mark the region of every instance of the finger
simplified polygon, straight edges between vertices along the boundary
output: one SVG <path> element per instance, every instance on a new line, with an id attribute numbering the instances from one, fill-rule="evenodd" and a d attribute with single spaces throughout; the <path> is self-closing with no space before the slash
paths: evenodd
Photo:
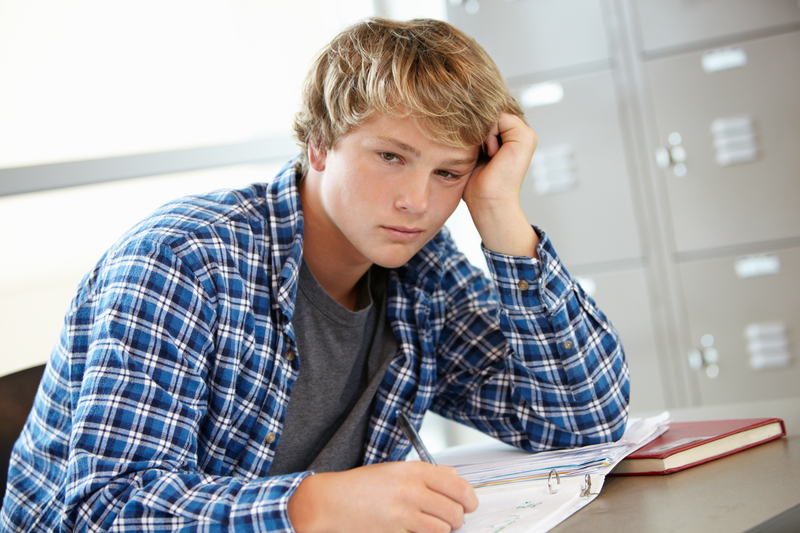
<path id="1" fill-rule="evenodd" d="M 457 476 L 458 476 L 458 472 L 456 468 L 448 465 L 436 465 L 437 469 L 441 470 L 445 472 L 450 475 Z"/>
<path id="2" fill-rule="evenodd" d="M 503 143 L 508 141 L 525 140 L 530 136 L 535 135 L 525 122 L 524 120 L 517 116 L 509 113 L 503 113 L 498 117 L 497 128 Z"/>
<path id="3" fill-rule="evenodd" d="M 418 513 L 414 520 L 413 519 L 410 525 L 410 531 L 414 533 L 448 533 L 459 528 L 454 528 L 451 524 L 434 516 L 423 513 Z"/>
<path id="4" fill-rule="evenodd" d="M 536 133 L 519 117 L 515 115 L 504 114 L 499 117 L 498 123 L 503 147 L 508 146 L 510 161 L 514 161 L 518 171 L 523 172 L 528 166 L 538 143 L 538 139 Z"/>
<path id="5" fill-rule="evenodd" d="M 420 511 L 426 515 L 430 516 L 447 524 L 448 528 L 454 530 L 458 529 L 463 525 L 465 512 L 464 507 L 458 502 L 437 492 L 431 491 L 420 503 Z"/>
<path id="6" fill-rule="evenodd" d="M 500 146 L 498 137 L 500 134 L 500 128 L 499 123 L 495 123 L 487 136 L 486 141 L 486 152 L 489 157 L 493 157 L 498 151 Z"/>
<path id="7" fill-rule="evenodd" d="M 478 499 L 474 489 L 467 481 L 457 475 L 457 471 L 451 467 L 441 465 L 436 467 L 438 471 L 439 475 L 427 479 L 426 483 L 429 488 L 456 502 L 468 513 L 472 512 L 478 508 Z"/>

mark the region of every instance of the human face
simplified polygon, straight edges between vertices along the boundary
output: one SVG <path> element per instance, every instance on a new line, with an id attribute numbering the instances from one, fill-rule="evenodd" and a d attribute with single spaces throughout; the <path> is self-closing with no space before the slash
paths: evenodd
<path id="1" fill-rule="evenodd" d="M 318 219 L 327 234 L 326 244 L 335 248 L 333 256 L 352 265 L 378 264 L 389 269 L 403 265 L 439 231 L 458 205 L 467 182 L 476 164 L 479 149 L 453 148 L 427 138 L 410 118 L 397 119 L 376 114 L 344 136 L 326 153 L 314 152 L 318 156 L 311 157 L 310 183 L 316 181 L 319 206 L 324 215 Z"/>

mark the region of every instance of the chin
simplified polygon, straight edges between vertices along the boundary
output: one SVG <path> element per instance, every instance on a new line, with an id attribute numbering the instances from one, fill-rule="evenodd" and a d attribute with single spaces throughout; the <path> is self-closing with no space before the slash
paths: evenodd
<path id="1" fill-rule="evenodd" d="M 398 268 L 403 266 L 419 251 L 418 249 L 411 252 L 405 249 L 404 253 L 390 253 L 373 256 L 371 259 L 373 263 L 383 268 L 392 269 Z"/>
<path id="2" fill-rule="evenodd" d="M 377 260 L 373 262 L 376 265 L 388 269 L 395 269 L 403 266 L 409 261 L 411 257 L 408 257 L 402 260 Z"/>

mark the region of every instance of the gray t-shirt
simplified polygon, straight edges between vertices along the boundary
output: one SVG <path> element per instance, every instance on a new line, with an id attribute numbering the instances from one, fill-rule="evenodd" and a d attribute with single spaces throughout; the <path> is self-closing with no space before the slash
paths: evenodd
<path id="1" fill-rule="evenodd" d="M 361 281 L 357 311 L 351 312 L 325 293 L 304 261 L 301 266 L 293 322 L 300 367 L 299 375 L 293 386 L 282 432 L 269 473 L 275 475 L 311 470 L 319 472 L 348 470 L 362 464 L 366 437 L 375 393 L 398 346 L 387 317 L 388 302 L 386 296 L 388 271 L 374 265 Z"/>

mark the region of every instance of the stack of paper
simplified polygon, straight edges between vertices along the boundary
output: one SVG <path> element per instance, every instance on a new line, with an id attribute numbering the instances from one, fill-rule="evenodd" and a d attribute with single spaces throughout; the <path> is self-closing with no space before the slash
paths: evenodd
<path id="1" fill-rule="evenodd" d="M 593 500 L 599 493 L 607 473 L 627 455 L 649 442 L 665 431 L 669 415 L 665 413 L 657 417 L 630 420 L 623 438 L 614 443 L 588 446 L 580 448 L 536 453 L 525 452 L 498 441 L 450 448 L 436 455 L 437 463 L 455 466 L 460 475 L 475 487 L 481 504 L 476 512 L 467 516 L 467 523 L 458 532 L 504 532 L 502 533 L 548 531 Z"/>
<path id="2" fill-rule="evenodd" d="M 513 483 L 547 478 L 554 469 L 561 479 L 566 476 L 584 475 L 598 472 L 602 467 L 610 465 L 613 460 L 613 448 L 605 447 L 594 447 L 555 451 L 532 454 L 499 443 L 491 446 L 483 445 L 456 450 L 459 455 L 464 454 L 464 463 L 445 453 L 436 458 L 438 462 L 456 467 L 460 475 L 476 487 Z"/>

